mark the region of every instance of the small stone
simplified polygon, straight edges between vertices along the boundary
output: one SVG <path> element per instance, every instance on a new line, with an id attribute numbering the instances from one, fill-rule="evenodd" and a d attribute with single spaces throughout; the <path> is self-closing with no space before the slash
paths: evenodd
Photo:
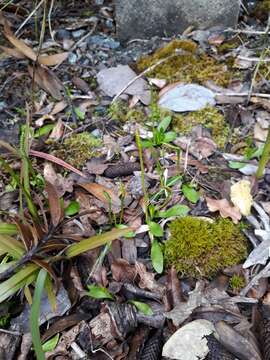
<path id="1" fill-rule="evenodd" d="M 117 49 L 120 45 L 120 43 L 114 39 L 110 37 L 105 37 L 101 35 L 94 35 L 89 38 L 87 42 L 90 49 L 94 45 L 110 49 Z"/>
<path id="2" fill-rule="evenodd" d="M 85 33 L 85 30 L 75 30 L 77 31 L 73 31 L 72 34 L 72 35 L 74 39 L 78 39 L 82 37 Z"/>
<path id="3" fill-rule="evenodd" d="M 134 38 L 150 38 L 154 36 L 169 36 L 181 33 L 191 25 L 198 29 L 205 29 L 215 26 L 220 26 L 223 28 L 236 26 L 238 19 L 240 8 L 240 2 L 236 0 L 169 0 L 165 1 L 161 0 L 116 0 L 116 23 L 118 35 L 121 41 L 127 41 Z"/>
<path id="4" fill-rule="evenodd" d="M 71 64 L 75 64 L 77 60 L 77 55 L 73 53 L 70 53 L 69 57 L 68 55 L 68 62 Z"/>
<path id="5" fill-rule="evenodd" d="M 67 39 L 71 39 L 71 33 L 68 31 L 64 29 L 60 29 L 56 32 L 55 37 L 55 39 L 58 41 L 62 41 Z"/>

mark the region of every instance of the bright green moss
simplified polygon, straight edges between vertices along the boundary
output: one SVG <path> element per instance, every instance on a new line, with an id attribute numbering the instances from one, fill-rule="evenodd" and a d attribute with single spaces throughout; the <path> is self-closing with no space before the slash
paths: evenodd
<path id="1" fill-rule="evenodd" d="M 66 161 L 77 168 L 81 168 L 87 160 L 91 158 L 99 155 L 99 148 L 102 142 L 101 139 L 98 139 L 87 132 L 83 132 L 78 134 L 74 134 L 64 140 L 63 145 L 62 143 L 54 153 L 54 155 Z"/>
<path id="2" fill-rule="evenodd" d="M 137 66 L 139 71 L 142 71 L 155 64 L 162 59 L 169 57 L 167 60 L 148 73 L 146 76 L 165 79 L 171 83 L 179 81 L 189 83 L 193 82 L 202 83 L 208 80 L 213 80 L 217 85 L 227 86 L 231 79 L 231 73 L 227 71 L 226 66 L 218 62 L 213 58 L 203 53 L 197 53 L 197 44 L 191 41 L 185 40 L 174 40 L 162 48 L 157 50 L 154 54 L 142 58 L 138 61 Z"/>
<path id="3" fill-rule="evenodd" d="M 238 292 L 246 285 L 244 277 L 240 275 L 234 274 L 231 278 L 229 282 L 229 286 L 234 292 Z"/>
<path id="4" fill-rule="evenodd" d="M 213 139 L 219 147 L 223 148 L 226 143 L 229 131 L 229 127 L 226 123 L 224 116 L 214 107 L 207 107 L 203 109 L 195 112 L 191 112 L 186 115 L 174 115 L 173 120 L 173 126 L 174 130 L 180 133 L 185 135 L 191 132 L 194 126 L 201 124 L 205 127 L 210 129 L 212 134 Z"/>
<path id="5" fill-rule="evenodd" d="M 174 266 L 182 276 L 199 278 L 203 277 L 212 278 L 220 269 L 240 263 L 247 255 L 247 243 L 245 238 L 241 232 L 240 227 L 234 224 L 230 220 L 224 219 L 220 219 L 213 223 L 205 220 L 187 216 L 189 217 L 180 218 L 172 222 L 170 226 L 171 237 L 165 243 L 165 250 L 164 254 L 165 260 L 168 266 Z"/>

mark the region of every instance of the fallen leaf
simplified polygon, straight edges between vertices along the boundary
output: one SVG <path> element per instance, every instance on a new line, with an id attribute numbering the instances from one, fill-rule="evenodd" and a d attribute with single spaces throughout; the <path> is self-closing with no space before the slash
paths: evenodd
<path id="1" fill-rule="evenodd" d="M 166 88 L 162 90 L 162 95 L 160 95 L 159 104 L 162 108 L 165 108 L 176 112 L 180 112 L 195 111 L 200 110 L 204 108 L 208 105 L 214 106 L 216 104 L 215 99 L 215 94 L 210 90 L 202 86 L 195 84 L 183 84 L 179 83 L 174 86 L 170 86 L 169 90 L 165 92 Z"/>
<path id="2" fill-rule="evenodd" d="M 88 183 L 84 184 L 79 184 L 79 185 L 98 199 L 105 205 L 106 209 L 110 209 L 110 201 L 111 203 L 111 209 L 113 213 L 118 213 L 121 209 L 121 201 L 119 197 L 110 189 L 102 185 L 95 183 Z"/>
<path id="3" fill-rule="evenodd" d="M 24 59 L 25 57 L 25 55 L 18 50 L 13 48 L 9 48 L 4 46 L 0 46 L 0 50 L 1 49 L 8 55 L 18 59 Z"/>
<path id="4" fill-rule="evenodd" d="M 54 98 L 57 100 L 61 100 L 62 98 L 61 90 L 63 90 L 63 86 L 62 84 L 55 74 L 50 70 L 43 66 L 40 65 L 36 66 L 35 71 L 34 72 L 33 67 L 29 66 L 28 65 L 28 70 L 31 77 L 33 78 L 34 75 L 34 80 L 41 88 L 47 92 Z"/>
<path id="5" fill-rule="evenodd" d="M 191 322 L 182 327 L 173 334 L 165 344 L 162 351 L 162 356 L 167 357 L 171 359 L 184 360 L 193 360 L 204 359 L 209 352 L 209 349 L 207 345 L 208 342 L 206 336 L 213 334 L 215 330 L 214 325 L 210 321 L 202 319 L 198 319 Z"/>
<path id="6" fill-rule="evenodd" d="M 41 64 L 48 66 L 52 66 L 59 65 L 64 61 L 66 60 L 69 54 L 69 52 L 61 52 L 63 53 L 59 53 L 51 55 L 43 55 L 39 56 L 38 61 Z"/>
<path id="7" fill-rule="evenodd" d="M 155 275 L 154 274 L 147 271 L 145 265 L 141 263 L 137 262 L 135 264 L 135 268 L 140 278 L 139 285 L 140 288 L 149 290 L 162 296 L 164 295 L 166 290 L 165 286 L 160 284 L 154 279 Z"/>
<path id="8" fill-rule="evenodd" d="M 51 183 L 48 181 L 46 181 L 46 185 L 45 189 L 48 195 L 48 198 L 50 213 L 52 224 L 56 227 L 64 217 L 64 210 L 62 206 L 61 205 L 60 198 L 57 191 L 55 186 Z"/>
<path id="9" fill-rule="evenodd" d="M 240 181 L 231 186 L 231 200 L 234 205 L 239 208 L 240 211 L 242 215 L 246 216 L 250 215 L 252 203 L 253 203 L 253 199 L 251 193 L 251 185 L 250 181 L 246 180 L 240 180 Z"/>
<path id="10" fill-rule="evenodd" d="M 44 168 L 44 172 L 43 172 L 45 180 L 50 183 L 53 184 L 57 191 L 58 196 L 61 197 L 67 192 L 71 193 L 73 190 L 73 181 L 67 178 L 64 178 L 61 174 L 57 174 L 54 169 L 51 163 L 45 163 Z"/>
<path id="11" fill-rule="evenodd" d="M 28 46 L 25 43 L 25 42 L 17 38 L 14 35 L 11 30 L 7 23 L 5 23 L 4 28 L 4 34 L 5 36 L 9 41 L 17 50 L 28 58 L 34 61 L 38 60 L 37 59 L 37 56 L 35 52 Z"/>
<path id="12" fill-rule="evenodd" d="M 208 208 L 211 212 L 214 212 L 219 211 L 221 216 L 224 218 L 230 217 L 236 225 L 241 219 L 241 214 L 238 207 L 234 206 L 231 205 L 227 199 L 223 199 L 217 200 L 207 197 L 206 196 L 206 200 Z"/>

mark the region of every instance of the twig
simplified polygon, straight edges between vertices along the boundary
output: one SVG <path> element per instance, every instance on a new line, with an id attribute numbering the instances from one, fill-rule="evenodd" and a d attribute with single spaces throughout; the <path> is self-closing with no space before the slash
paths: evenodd
<path id="1" fill-rule="evenodd" d="M 175 54 L 173 54 L 167 57 L 160 60 L 156 63 L 146 69 L 138 75 L 129 81 L 115 96 L 112 101 L 113 104 L 128 88 L 130 86 L 136 81 L 141 78 L 147 73 L 153 70 L 158 66 L 162 64 L 168 60 L 178 55 L 179 54 L 179 50 L 176 49 Z"/>
<path id="2" fill-rule="evenodd" d="M 44 2 L 46 0 L 41 0 L 39 3 L 33 10 L 29 15 L 23 22 L 17 30 L 16 29 L 15 35 L 17 36 L 19 32 L 25 25 L 29 20 L 35 13 L 40 7 Z"/>
<path id="3" fill-rule="evenodd" d="M 224 30 L 224 32 L 229 32 L 238 34 L 242 34 L 257 35 L 268 35 L 268 31 L 267 33 L 264 29 L 264 31 L 246 30 L 242 29 L 243 30 L 239 29 L 233 29 L 229 28 L 229 29 Z"/>
<path id="4" fill-rule="evenodd" d="M 216 92 L 215 96 L 216 95 L 219 95 L 231 97 L 244 97 L 249 96 L 249 92 L 240 92 L 242 93 L 236 92 L 223 92 L 225 93 L 220 92 Z M 251 97 L 258 97 L 263 98 L 270 99 L 270 94 L 258 93 L 253 93 L 252 92 Z"/>

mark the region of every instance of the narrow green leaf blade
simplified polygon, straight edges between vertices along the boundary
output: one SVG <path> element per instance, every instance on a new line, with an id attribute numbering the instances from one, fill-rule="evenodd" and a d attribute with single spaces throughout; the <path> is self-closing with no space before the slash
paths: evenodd
<path id="1" fill-rule="evenodd" d="M 94 249 L 119 238 L 120 237 L 127 235 L 131 230 L 130 228 L 127 228 L 123 229 L 114 229 L 108 232 L 88 238 L 83 240 L 78 243 L 72 244 L 66 251 L 66 256 L 69 258 L 76 256 L 84 252 Z"/>
<path id="2" fill-rule="evenodd" d="M 159 132 L 160 131 L 161 131 L 162 128 L 164 132 L 165 131 L 166 131 L 170 124 L 172 120 L 172 117 L 170 116 L 166 116 L 159 124 L 157 128 Z"/>
<path id="3" fill-rule="evenodd" d="M 24 253 L 25 252 L 23 244 L 17 240 L 12 237 L 8 235 L 0 235 L 0 250 L 5 253 L 7 253 L 16 259 L 19 259 Z"/>
<path id="4" fill-rule="evenodd" d="M 30 318 L 30 326 L 33 345 L 36 354 L 37 360 L 45 360 L 44 350 L 43 352 L 40 336 L 39 323 L 40 308 L 41 300 L 46 279 L 47 275 L 47 271 L 43 269 L 42 268 L 39 272 L 36 283 L 34 295 L 33 302 L 31 309 Z"/>
<path id="5" fill-rule="evenodd" d="M 4 235 L 8 235 L 13 236 L 11 235 L 16 235 L 18 232 L 17 226 L 14 224 L 7 223 L 1 222 L 0 223 L 0 234 Z"/>
<path id="6" fill-rule="evenodd" d="M 158 241 L 156 240 L 154 240 L 152 244 L 151 251 L 151 259 L 153 267 L 157 273 L 161 274 L 163 272 L 164 260 L 162 250 L 160 245 Z"/>

